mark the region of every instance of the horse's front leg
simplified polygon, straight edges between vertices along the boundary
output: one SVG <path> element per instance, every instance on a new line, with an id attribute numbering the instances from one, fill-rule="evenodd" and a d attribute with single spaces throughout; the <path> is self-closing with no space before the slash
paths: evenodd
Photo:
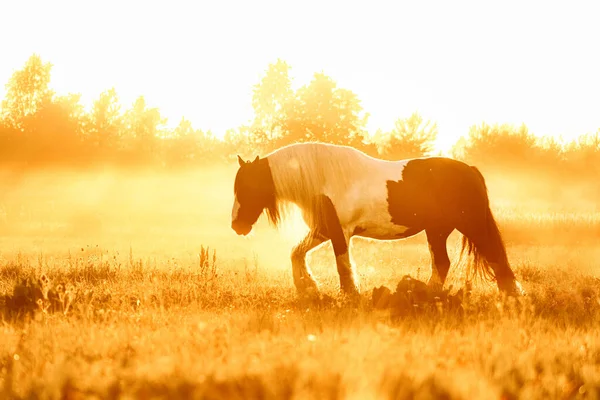
<path id="1" fill-rule="evenodd" d="M 306 256 L 307 252 L 321 244 L 328 239 L 315 231 L 311 231 L 300 243 L 293 248 L 291 256 L 294 283 L 299 294 L 303 295 L 311 292 L 318 293 L 318 290 L 316 282 L 312 276 L 312 274 L 306 263 Z"/>
<path id="2" fill-rule="evenodd" d="M 343 293 L 350 296 L 357 296 L 359 293 L 359 287 L 355 269 L 351 262 L 350 258 L 349 249 L 350 239 L 349 235 L 344 235 L 337 238 L 332 238 L 332 243 L 334 252 L 336 259 L 336 264 L 340 279 L 340 287 Z"/>
<path id="3" fill-rule="evenodd" d="M 359 291 L 355 272 L 350 260 L 349 251 L 349 244 L 353 229 L 346 224 L 343 226 L 336 209 L 333 203 L 329 197 L 323 195 L 318 199 L 319 209 L 317 213 L 318 219 L 317 227 L 319 232 L 323 232 L 323 235 L 331 240 L 336 260 L 336 264 L 340 279 L 340 288 L 345 294 L 353 296 L 358 295 Z"/>

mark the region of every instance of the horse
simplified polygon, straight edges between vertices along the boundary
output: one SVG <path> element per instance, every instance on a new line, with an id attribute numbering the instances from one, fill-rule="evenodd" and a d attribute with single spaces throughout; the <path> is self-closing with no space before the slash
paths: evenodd
<path id="1" fill-rule="evenodd" d="M 503 239 L 490 207 L 486 182 L 479 169 L 461 161 L 445 157 L 424 157 L 391 161 L 374 158 L 352 147 L 315 142 L 305 142 L 284 146 L 262 158 L 258 156 L 252 161 L 245 161 L 238 155 L 239 168 L 235 177 L 231 228 L 239 235 L 248 235 L 261 214 L 265 212 L 271 224 L 277 226 L 292 204 L 298 206 L 310 232 L 292 249 L 291 260 L 294 284 L 298 294 L 319 293 L 318 286 L 306 262 L 307 253 L 327 241 L 331 241 L 343 294 L 355 296 L 360 293 L 356 271 L 350 260 L 349 247 L 351 238 L 355 236 L 379 240 L 400 240 L 425 231 L 430 253 L 432 273 L 428 282 L 429 286 L 444 285 L 451 264 L 447 251 L 447 238 L 455 229 L 463 235 L 461 252 L 473 256 L 474 272 L 490 281 L 496 281 L 499 291 L 512 295 L 525 294 L 510 266 Z"/>

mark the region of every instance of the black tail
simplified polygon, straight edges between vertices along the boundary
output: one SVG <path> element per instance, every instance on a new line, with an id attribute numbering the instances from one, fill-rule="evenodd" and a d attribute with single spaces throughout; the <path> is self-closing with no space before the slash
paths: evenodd
<path id="1" fill-rule="evenodd" d="M 470 237 L 464 235 L 462 241 L 462 246 L 459 259 L 461 261 L 465 253 L 473 256 L 473 269 L 469 268 L 467 274 L 467 280 L 469 281 L 476 276 L 486 279 L 490 281 L 497 280 L 501 287 L 507 279 L 512 282 L 514 275 L 510 267 L 504 242 L 502 238 L 500 230 L 490 208 L 487 187 L 484 177 L 478 169 L 472 166 L 473 171 L 476 173 L 481 185 L 481 190 L 479 194 L 483 196 L 485 211 L 479 215 L 483 220 L 473 222 L 479 226 L 474 230 L 478 233 Z"/>

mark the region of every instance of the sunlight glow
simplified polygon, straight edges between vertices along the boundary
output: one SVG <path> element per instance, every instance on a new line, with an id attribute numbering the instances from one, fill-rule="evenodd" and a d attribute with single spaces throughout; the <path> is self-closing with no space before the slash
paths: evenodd
<path id="1" fill-rule="evenodd" d="M 0 80 L 4 83 L 34 52 L 53 64 L 52 87 L 59 93 L 82 93 L 82 103 L 89 106 L 104 90 L 114 87 L 126 107 L 142 94 L 150 107 L 158 107 L 172 127 L 184 116 L 197 128 L 211 131 L 218 136 L 252 119 L 251 93 L 269 63 L 279 58 L 291 64 L 295 87 L 308 83 L 314 71 L 327 73 L 342 87 L 355 92 L 370 115 L 369 130 L 390 129 L 397 118 L 405 118 L 415 111 L 439 123 L 438 149 L 447 149 L 472 126 L 480 122 L 526 124 L 533 134 L 573 137 L 599 129 L 600 60 L 594 51 L 600 32 L 593 2 L 561 3 L 508 1 L 494 4 L 469 1 L 449 2 L 321 2 L 283 3 L 270 0 L 206 2 L 174 1 L 167 3 L 116 0 L 83 2 L 61 0 L 53 2 L 33 1 L 7 2 L 0 6 L 0 34 L 4 38 Z"/>

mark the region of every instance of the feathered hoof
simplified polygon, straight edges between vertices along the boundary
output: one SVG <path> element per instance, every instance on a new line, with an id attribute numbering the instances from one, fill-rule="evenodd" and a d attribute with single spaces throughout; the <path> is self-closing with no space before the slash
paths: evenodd
<path id="1" fill-rule="evenodd" d="M 322 296 L 316 285 L 314 286 L 310 286 L 297 290 L 298 297 L 302 300 L 313 300 L 318 299 Z"/>
<path id="2" fill-rule="evenodd" d="M 427 283 L 427 286 L 430 290 L 435 291 L 442 291 L 443 289 L 443 284 L 438 277 L 436 280 L 436 277 L 432 277 Z"/>
<path id="3" fill-rule="evenodd" d="M 519 281 L 515 281 L 515 285 L 514 291 L 516 294 L 516 296 L 526 296 L 527 294 L 527 293 L 523 288 L 520 282 Z"/>
<path id="4" fill-rule="evenodd" d="M 508 287 L 500 287 L 501 292 L 504 292 L 507 296 L 514 297 L 520 297 L 525 296 L 528 294 L 526 292 L 523 288 L 519 281 L 515 280 L 508 285 L 505 285 Z"/>
<path id="5" fill-rule="evenodd" d="M 342 305 L 346 307 L 352 307 L 352 308 L 360 306 L 362 302 L 362 298 L 359 291 L 356 289 L 352 290 L 341 290 L 339 298 Z"/>

